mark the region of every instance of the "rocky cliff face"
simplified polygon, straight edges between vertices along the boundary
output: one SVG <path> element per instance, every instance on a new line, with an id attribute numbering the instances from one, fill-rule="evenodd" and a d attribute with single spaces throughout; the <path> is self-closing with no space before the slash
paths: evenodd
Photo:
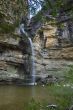
<path id="1" fill-rule="evenodd" d="M 73 60 L 73 47 L 71 45 L 69 40 L 64 36 L 64 39 L 62 36 L 61 45 L 59 45 L 57 36 L 55 35 L 56 31 L 57 28 L 55 27 L 49 26 L 48 24 L 48 26 L 43 28 L 43 32 L 44 36 L 43 35 L 42 40 L 39 35 L 38 33 L 37 36 L 35 38 L 34 42 L 34 46 L 36 54 L 35 60 L 36 64 L 36 66 L 37 76 L 42 77 L 47 77 L 49 75 L 55 75 L 53 76 L 61 75 L 59 76 L 64 75 L 61 73 L 63 73 L 67 70 L 69 69 L 69 65 L 73 65 L 72 58 Z"/>
<path id="2" fill-rule="evenodd" d="M 19 25 L 21 18 L 24 15 L 26 15 L 27 9 L 27 5 L 26 0 L 13 0 L 15 1 L 11 0 L 1 0 L 0 3 L 0 83 L 19 82 L 20 80 L 24 80 L 25 74 L 24 76 L 24 72 L 26 75 L 26 68 L 25 70 L 24 65 L 28 56 L 25 48 L 26 46 L 24 47 L 25 55 L 23 55 L 22 48 L 21 48 L 19 43 L 20 39 L 20 36 L 19 36 L 14 33 L 16 33 L 15 31 Z M 27 42 L 26 44 L 28 45 Z"/>
<path id="3" fill-rule="evenodd" d="M 20 50 L 18 45 L 18 41 L 12 38 L 13 37 L 7 38 L 6 37 L 8 36 L 4 35 L 6 36 L 2 36 L 0 40 L 0 82 L 7 81 L 5 82 L 10 82 L 8 81 L 13 80 L 13 78 L 19 79 L 18 78 L 21 76 L 19 75 L 23 73 L 18 74 L 18 69 L 21 65 L 23 62 L 22 58 L 22 54 Z"/>
<path id="4" fill-rule="evenodd" d="M 11 36 L 9 37 L 5 35 L 6 36 L 2 36 L 0 40 L 0 83 L 4 83 L 3 82 L 8 84 L 15 83 L 23 84 L 24 81 L 26 76 L 29 75 L 30 75 L 31 66 L 29 65 L 31 64 L 30 60 L 31 52 L 29 51 L 30 49 L 29 43 L 27 39 L 23 40 L 25 41 L 19 39 L 21 38 L 18 36 L 17 35 L 14 39 L 14 35 L 13 37 Z"/>

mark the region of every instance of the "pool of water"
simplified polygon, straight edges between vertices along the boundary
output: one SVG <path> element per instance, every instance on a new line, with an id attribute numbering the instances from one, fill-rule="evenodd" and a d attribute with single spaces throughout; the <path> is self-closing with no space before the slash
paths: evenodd
<path id="1" fill-rule="evenodd" d="M 25 109 L 27 105 L 27 103 L 29 103 L 33 97 L 36 101 L 40 101 L 40 102 L 45 100 L 49 101 L 49 98 L 51 100 L 48 89 L 46 87 L 40 86 L 34 86 L 36 87 L 32 86 L 16 86 L 12 85 L 14 86 L 10 85 L 0 85 L 0 110 L 27 110 Z"/>

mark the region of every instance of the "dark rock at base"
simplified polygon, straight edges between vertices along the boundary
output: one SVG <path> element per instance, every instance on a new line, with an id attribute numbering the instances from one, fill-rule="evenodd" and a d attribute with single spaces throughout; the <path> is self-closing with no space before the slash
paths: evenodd
<path id="1" fill-rule="evenodd" d="M 73 110 L 73 105 L 71 105 L 69 109 L 69 110 Z"/>
<path id="2" fill-rule="evenodd" d="M 48 76 L 44 78 L 40 77 L 37 77 L 36 80 L 37 84 L 46 84 L 44 85 L 51 84 L 55 84 L 53 83 L 58 82 L 59 78 L 56 77 L 52 75 L 48 75 Z"/>
<path id="3" fill-rule="evenodd" d="M 58 106 L 54 104 L 49 104 L 48 103 L 47 108 L 54 109 L 54 110 L 58 108 Z"/>

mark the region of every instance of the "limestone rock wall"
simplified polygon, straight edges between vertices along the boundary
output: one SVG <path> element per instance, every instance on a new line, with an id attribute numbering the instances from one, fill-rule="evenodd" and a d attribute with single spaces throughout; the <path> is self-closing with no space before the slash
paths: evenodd
<path id="1" fill-rule="evenodd" d="M 24 61 L 22 57 L 23 57 L 21 50 L 20 50 L 18 45 L 18 41 L 12 38 L 13 37 L 8 38 L 8 36 L 6 39 L 6 35 L 2 37 L 1 35 L 0 44 L 0 82 L 2 83 L 3 82 L 7 82 L 5 83 L 10 82 L 15 79 L 21 79 L 22 77 L 21 78 L 22 74 L 22 68 L 23 69 L 22 67 L 21 72 L 19 75 L 18 72 L 20 67 L 21 69 L 21 65 L 22 65 Z"/>
<path id="2" fill-rule="evenodd" d="M 36 37 L 34 40 L 35 56 L 35 64 L 36 68 L 35 66 L 37 73 L 36 71 L 37 75 L 37 76 L 41 77 L 45 77 L 51 74 L 53 75 L 57 75 L 58 74 L 62 75 L 63 72 L 64 74 L 64 70 L 65 72 L 67 68 L 68 70 L 68 64 L 69 64 L 73 65 L 73 45 L 72 47 L 69 41 L 67 43 L 66 41 L 66 37 L 64 37 L 65 39 L 62 38 L 61 47 L 58 43 L 58 39 L 56 35 L 55 34 L 57 30 L 57 28 L 56 27 L 48 26 L 49 27 L 45 27 L 43 28 L 44 36 L 43 40 L 39 38 L 41 37 L 39 35 L 38 33 Z M 43 41 L 44 40 L 45 40 L 46 36 L 47 38 L 45 45 L 45 48 L 42 48 L 44 43 Z"/>
<path id="3" fill-rule="evenodd" d="M 7 82 L 12 82 L 13 80 L 19 82 L 19 81 L 24 79 L 26 71 L 24 64 L 26 65 L 27 61 L 26 60 L 28 56 L 26 53 L 26 50 L 24 46 L 25 55 L 23 55 L 22 48 L 19 46 L 20 36 L 16 34 L 16 29 L 18 28 L 22 17 L 27 14 L 27 0 L 0 0 L 0 82 L 1 84 L 4 80 L 7 84 Z"/>

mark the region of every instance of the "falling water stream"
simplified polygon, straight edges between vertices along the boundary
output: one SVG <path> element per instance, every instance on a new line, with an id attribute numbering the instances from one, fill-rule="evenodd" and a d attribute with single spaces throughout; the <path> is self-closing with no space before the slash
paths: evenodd
<path id="1" fill-rule="evenodd" d="M 31 81 L 31 85 L 35 85 L 35 68 L 34 55 L 35 55 L 33 43 L 30 37 L 28 37 L 30 43 L 31 51 L 31 77 L 32 77 Z"/>
<path id="2" fill-rule="evenodd" d="M 30 41 L 31 53 L 31 79 L 32 77 L 31 81 L 31 85 L 35 85 L 35 66 L 34 57 L 35 53 L 33 43 L 30 37 L 28 37 L 29 43 Z"/>
<path id="3" fill-rule="evenodd" d="M 26 33 L 24 24 L 21 24 L 20 27 L 20 32 L 23 37 L 27 37 L 25 38 L 28 39 L 30 44 L 31 52 L 31 58 L 30 56 L 31 64 L 31 72 L 30 70 L 31 74 L 31 80 L 29 84 L 27 81 L 27 85 L 35 85 L 36 84 L 35 81 L 35 66 L 34 57 L 35 53 L 34 52 L 34 48 L 33 43 L 27 32 Z"/>
<path id="4" fill-rule="evenodd" d="M 28 40 L 29 40 L 31 49 L 31 80 L 30 85 L 35 85 L 36 84 L 35 81 L 35 66 L 34 57 L 35 53 L 34 55 L 34 49 L 33 44 L 31 39 L 26 31 L 26 27 L 24 23 L 23 22 L 20 26 L 20 32 L 22 35 L 23 37 L 25 35 Z M 29 22 L 33 16 L 35 16 L 35 14 L 37 14 L 40 9 L 41 11 L 41 6 L 40 2 L 39 4 L 40 0 L 36 0 L 36 2 L 33 0 L 28 0 L 28 3 L 30 7 L 29 6 L 29 11 L 27 16 L 29 16 Z M 32 6 L 33 7 L 35 8 L 36 6 L 36 9 L 34 14 L 33 14 L 32 10 L 33 10 Z M 43 0 L 40 1 L 42 2 Z M 38 6 L 37 4 L 38 2 Z"/>

